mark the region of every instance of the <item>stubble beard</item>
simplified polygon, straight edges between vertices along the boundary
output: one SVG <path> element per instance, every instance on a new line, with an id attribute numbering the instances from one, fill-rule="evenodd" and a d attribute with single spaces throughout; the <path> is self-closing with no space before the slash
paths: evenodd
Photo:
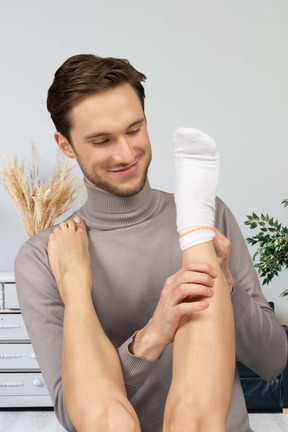
<path id="1" fill-rule="evenodd" d="M 99 188 L 102 189 L 111 194 L 120 197 L 130 197 L 135 195 L 139 193 L 144 187 L 147 179 L 148 171 L 151 162 L 152 156 L 150 150 L 144 171 L 142 176 L 137 186 L 130 189 L 120 188 L 113 184 L 107 181 L 103 180 L 103 178 L 96 173 L 88 173 L 78 157 L 77 161 L 81 170 L 85 177 L 90 183 Z"/>

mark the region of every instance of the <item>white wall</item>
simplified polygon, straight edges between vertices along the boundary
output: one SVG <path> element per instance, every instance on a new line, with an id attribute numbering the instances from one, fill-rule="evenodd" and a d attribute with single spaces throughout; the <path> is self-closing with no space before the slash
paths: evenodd
<path id="1" fill-rule="evenodd" d="M 27 0 L 0 0 L 0 38 L 1 44 L 0 95 L 1 148 L 11 155 L 15 151 L 21 157 L 26 156 L 27 162 L 31 160 L 31 140 L 35 144 L 41 171 L 45 177 L 52 169 L 56 153 L 53 137 L 54 128 L 45 107 L 47 90 L 52 81 L 54 72 L 67 57 L 79 53 L 85 53 L 128 58 L 132 64 L 147 75 L 146 91 L 147 97 L 146 110 L 154 157 L 150 172 L 150 181 L 153 187 L 173 192 L 173 164 L 171 148 L 171 135 L 178 125 L 202 128 L 217 140 L 222 160 L 219 196 L 226 201 L 236 216 L 245 237 L 250 233 L 242 222 L 251 211 L 269 213 L 287 224 L 288 209 L 283 209 L 279 203 L 287 197 L 288 127 L 288 2 L 284 0 L 90 0 L 51 0 L 47 1 Z M 0 271 L 11 271 L 16 254 L 26 237 L 15 210 L 4 190 L 0 187 Z M 288 301 L 278 296 L 288 285 L 288 271 L 264 290 L 267 298 L 274 300 L 280 321 L 288 323 Z M 85 201 L 84 189 L 73 209 Z"/>

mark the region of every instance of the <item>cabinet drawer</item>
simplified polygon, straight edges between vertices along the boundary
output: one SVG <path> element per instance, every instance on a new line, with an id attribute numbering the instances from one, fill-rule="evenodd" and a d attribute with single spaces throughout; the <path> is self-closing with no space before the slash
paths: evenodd
<path id="1" fill-rule="evenodd" d="M 2 313 L 0 316 L 0 340 L 8 341 L 9 340 L 30 340 L 21 314 L 10 314 Z"/>
<path id="2" fill-rule="evenodd" d="M 39 369 L 39 366 L 31 344 L 6 344 L 0 343 L 0 371 L 16 370 L 25 369 L 30 369 L 35 370 Z"/>
<path id="3" fill-rule="evenodd" d="M 10 272 L 11 273 L 5 272 L 0 272 L 0 310 L 3 309 L 19 309 L 19 305 L 16 290 L 15 280 L 14 273 Z"/>
<path id="4" fill-rule="evenodd" d="M 0 396 L 9 395 L 34 395 L 32 396 L 41 395 L 48 395 L 49 393 L 43 378 L 42 374 L 40 373 L 0 373 Z"/>
<path id="5" fill-rule="evenodd" d="M 20 309 L 19 305 L 18 300 L 16 289 L 16 284 L 14 283 L 4 283 L 4 308 L 7 309 Z"/>
<path id="6" fill-rule="evenodd" d="M 5 283 L 15 283 L 15 277 L 14 272 L 0 272 L 0 282 Z"/>
<path id="7" fill-rule="evenodd" d="M 40 373 L 0 373 L 0 407 L 51 407 L 53 406 L 51 398 L 44 382 L 42 374 Z"/>

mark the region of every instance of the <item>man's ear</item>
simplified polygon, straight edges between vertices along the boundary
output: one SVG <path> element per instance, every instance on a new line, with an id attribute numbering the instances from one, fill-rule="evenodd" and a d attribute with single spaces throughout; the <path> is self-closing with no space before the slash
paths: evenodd
<path id="1" fill-rule="evenodd" d="M 59 132 L 55 132 L 54 137 L 57 144 L 61 151 L 68 157 L 74 159 L 76 159 L 76 155 L 73 148 L 66 138 Z"/>

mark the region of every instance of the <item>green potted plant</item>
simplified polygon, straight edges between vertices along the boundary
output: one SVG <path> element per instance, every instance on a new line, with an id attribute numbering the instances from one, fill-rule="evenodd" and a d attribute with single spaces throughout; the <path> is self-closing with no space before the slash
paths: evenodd
<path id="1" fill-rule="evenodd" d="M 284 226 L 272 217 L 262 214 L 260 217 L 253 212 L 252 215 L 247 215 L 247 219 L 244 223 L 252 229 L 258 228 L 258 232 L 257 234 L 246 239 L 247 243 L 251 245 L 259 244 L 257 249 L 253 256 L 254 263 L 260 277 L 264 278 L 262 284 L 269 284 L 274 276 L 278 276 L 278 273 L 284 268 L 288 268 L 288 227 Z M 284 207 L 288 206 L 288 200 L 284 200 L 282 203 Z M 285 290 L 280 296 L 288 296 L 288 290 Z"/>

